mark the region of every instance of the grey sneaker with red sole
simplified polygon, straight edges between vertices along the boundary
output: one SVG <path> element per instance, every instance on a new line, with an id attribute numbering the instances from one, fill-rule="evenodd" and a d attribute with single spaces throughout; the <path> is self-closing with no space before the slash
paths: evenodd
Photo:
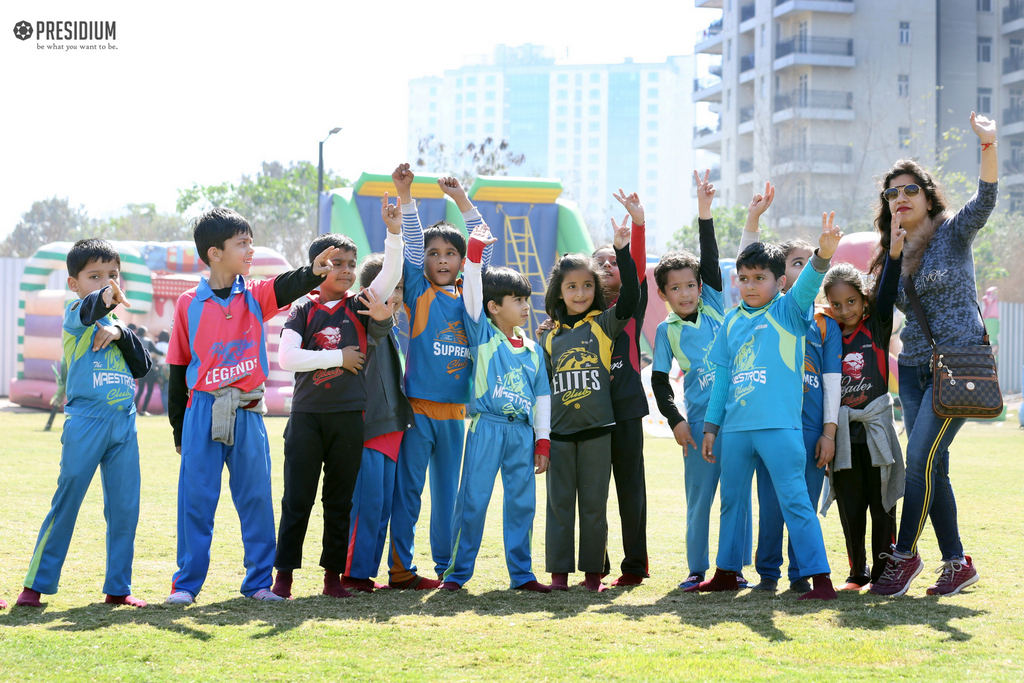
<path id="1" fill-rule="evenodd" d="M 923 563 L 918 553 L 908 558 L 902 558 L 893 554 L 881 553 L 880 557 L 886 558 L 887 562 L 885 570 L 877 582 L 872 583 L 870 592 L 878 595 L 898 597 L 905 594 L 913 581 L 923 570 Z"/>
<path id="2" fill-rule="evenodd" d="M 945 561 L 938 571 L 940 575 L 936 583 L 927 589 L 927 594 L 941 596 L 956 595 L 963 589 L 973 585 L 979 581 L 980 577 L 974 566 L 970 556 L 965 556 L 963 561 L 957 560 Z"/>

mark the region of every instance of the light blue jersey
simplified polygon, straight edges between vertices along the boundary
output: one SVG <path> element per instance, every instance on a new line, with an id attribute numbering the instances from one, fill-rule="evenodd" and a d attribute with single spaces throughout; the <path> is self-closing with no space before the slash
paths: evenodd
<path id="1" fill-rule="evenodd" d="M 551 394 L 543 352 L 536 343 L 527 338 L 521 329 L 516 328 L 515 334 L 523 339 L 524 345 L 516 349 L 486 315 L 481 312 L 479 321 L 473 321 L 470 315 L 466 315 L 468 338 L 474 365 L 469 412 L 475 426 L 480 413 L 506 417 L 512 420 L 525 420 L 531 427 L 535 424 L 537 397 Z"/>
<path id="2" fill-rule="evenodd" d="M 86 325 L 82 322 L 81 311 L 84 301 L 80 299 L 68 303 L 65 308 L 63 327 L 63 349 L 68 368 L 67 377 L 67 392 L 68 402 L 64 409 L 66 414 L 87 417 L 102 417 L 121 412 L 131 414 L 135 412 L 134 402 L 136 383 L 121 351 L 117 344 L 113 343 L 98 351 L 93 351 L 93 338 L 98 326 L 113 326 L 117 318 L 111 313 L 98 319 L 96 324 Z"/>
<path id="3" fill-rule="evenodd" d="M 708 411 L 706 422 L 719 425 L 722 432 L 731 432 L 776 429 L 801 429 L 805 343 L 811 320 L 811 306 L 825 274 L 812 267 L 805 267 L 797 281 L 786 295 L 779 294 L 764 306 L 752 310 L 744 302 L 727 314 L 709 356 L 710 362 L 727 368 L 730 381 L 725 400 L 724 416 L 713 409 Z"/>
<path id="4" fill-rule="evenodd" d="M 842 335 L 838 322 L 822 313 L 816 313 L 807 331 L 804 361 L 802 424 L 804 430 L 822 432 L 824 419 L 824 397 L 823 374 L 839 374 L 842 370 Z"/>
<path id="5" fill-rule="evenodd" d="M 657 328 L 654 354 L 653 371 L 670 374 L 673 357 L 684 374 L 684 399 L 687 421 L 692 424 L 703 421 L 713 387 L 715 367 L 709 358 L 716 336 L 724 321 L 724 301 L 722 293 L 706 285 L 702 289 L 695 323 L 686 321 L 673 312 Z"/>

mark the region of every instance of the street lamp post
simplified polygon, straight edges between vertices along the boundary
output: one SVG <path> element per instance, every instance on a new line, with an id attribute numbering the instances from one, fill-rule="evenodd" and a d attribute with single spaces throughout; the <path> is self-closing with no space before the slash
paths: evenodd
<path id="1" fill-rule="evenodd" d="M 317 214 L 318 220 L 317 231 L 320 233 L 322 221 L 322 207 L 323 181 L 324 167 L 323 152 L 324 144 L 330 136 L 341 131 L 342 127 L 335 127 L 330 130 L 328 134 L 319 144 L 318 179 L 318 191 L 317 195 L 318 209 Z"/>

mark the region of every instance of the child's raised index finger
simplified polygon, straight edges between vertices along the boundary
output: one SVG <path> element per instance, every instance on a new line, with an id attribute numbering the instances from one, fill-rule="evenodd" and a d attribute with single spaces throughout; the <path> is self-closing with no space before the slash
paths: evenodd
<path id="1" fill-rule="evenodd" d="M 699 171 L 695 169 L 693 172 L 694 179 L 695 183 L 699 186 L 701 182 Z"/>

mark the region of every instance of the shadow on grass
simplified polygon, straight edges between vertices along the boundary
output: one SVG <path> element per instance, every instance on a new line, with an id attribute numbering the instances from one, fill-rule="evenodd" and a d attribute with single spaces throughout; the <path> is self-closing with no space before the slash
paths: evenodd
<path id="1" fill-rule="evenodd" d="M 949 641 L 966 642 L 973 636 L 951 624 L 956 620 L 980 616 L 987 613 L 930 597 L 889 599 L 870 595 L 841 594 L 835 602 L 799 601 L 794 593 L 765 594 L 753 591 L 724 594 L 688 594 L 676 589 L 647 604 L 625 604 L 616 602 L 625 592 L 613 589 L 596 595 L 579 586 L 568 591 L 539 594 L 497 589 L 483 593 L 432 591 L 426 592 L 385 590 L 341 600 L 320 595 L 300 597 L 286 603 L 259 603 L 241 596 L 219 602 L 182 607 L 156 603 L 142 609 L 96 604 L 62 610 L 13 607 L 0 613 L 0 628 L 47 626 L 53 631 L 85 632 L 132 624 L 149 627 L 201 641 L 215 641 L 218 626 L 253 627 L 252 639 L 270 638 L 287 633 L 307 622 L 358 621 L 385 624 L 402 617 L 451 618 L 470 613 L 481 617 L 535 614 L 558 620 L 583 614 L 619 615 L 634 620 L 665 615 L 675 616 L 681 624 L 707 630 L 724 623 L 739 623 L 771 642 L 789 641 L 790 637 L 774 624 L 777 613 L 793 616 L 820 613 L 843 629 L 883 631 L 893 626 L 925 626 L 948 635 Z"/>
<path id="2" fill-rule="evenodd" d="M 929 596 L 890 598 L 868 594 L 841 593 L 835 601 L 800 601 L 797 594 L 790 592 L 771 594 L 751 590 L 737 593 L 690 594 L 676 588 L 652 604 L 610 604 L 597 612 L 617 614 L 636 620 L 655 615 L 674 614 L 681 623 L 705 630 L 722 623 L 740 623 L 770 641 L 786 641 L 791 639 L 775 625 L 775 614 L 781 613 L 791 616 L 824 613 L 842 629 L 884 631 L 890 627 L 911 625 L 924 626 L 948 635 L 950 641 L 965 642 L 973 638 L 970 634 L 952 625 L 952 621 L 985 615 L 986 611 L 968 608 Z"/>

